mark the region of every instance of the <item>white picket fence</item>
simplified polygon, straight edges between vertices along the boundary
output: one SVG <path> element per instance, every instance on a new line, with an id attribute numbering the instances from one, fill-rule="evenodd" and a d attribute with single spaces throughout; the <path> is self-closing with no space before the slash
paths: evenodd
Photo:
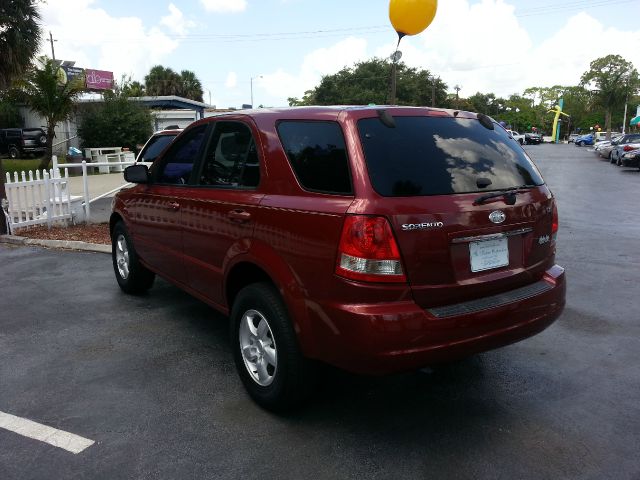
<path id="1" fill-rule="evenodd" d="M 72 220 L 71 197 L 68 191 L 68 170 L 64 169 L 66 174 L 62 177 L 52 169 L 48 172 L 43 170 L 42 177 L 40 171 L 32 172 L 14 172 L 13 180 L 10 173 L 6 173 L 6 180 L 5 187 L 8 201 L 7 210 L 7 220 L 11 231 L 16 228 L 40 224 L 46 224 L 50 226 L 55 222 Z"/>

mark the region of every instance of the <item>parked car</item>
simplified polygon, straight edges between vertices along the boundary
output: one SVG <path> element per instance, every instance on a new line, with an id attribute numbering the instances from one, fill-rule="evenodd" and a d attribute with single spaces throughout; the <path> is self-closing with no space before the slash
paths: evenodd
<path id="1" fill-rule="evenodd" d="M 572 134 L 570 134 L 568 138 L 568 143 L 574 143 L 576 139 L 580 136 L 580 134 L 574 133 Z"/>
<path id="2" fill-rule="evenodd" d="M 178 126 L 155 132 L 148 140 L 137 155 L 136 159 L 136 163 L 143 163 L 150 166 L 158 156 L 183 130 L 177 127 Z"/>
<path id="3" fill-rule="evenodd" d="M 640 133 L 635 133 L 633 134 L 626 134 L 616 141 L 611 144 L 612 146 L 608 157 L 611 163 L 619 164 L 620 158 L 622 154 L 636 149 L 640 146 Z"/>
<path id="4" fill-rule="evenodd" d="M 21 158 L 29 154 L 43 154 L 46 148 L 47 137 L 45 131 L 40 128 L 9 128 L 5 129 L 0 129 L 0 155 L 7 155 L 13 159 Z"/>
<path id="5" fill-rule="evenodd" d="M 640 149 L 636 149 L 623 154 L 620 158 L 619 165 L 626 168 L 640 168 Z"/>
<path id="6" fill-rule="evenodd" d="M 507 131 L 511 137 L 515 140 L 522 146 L 525 142 L 525 136 L 524 134 L 520 134 L 516 131 L 511 130 L 507 130 Z"/>
<path id="7" fill-rule="evenodd" d="M 155 161 L 150 169 L 142 163 L 125 169 L 125 180 L 139 184 L 116 195 L 110 220 L 113 265 L 117 282 L 127 294 L 149 290 L 157 273 L 230 317 L 231 346 L 239 376 L 250 395 L 264 408 L 283 409 L 304 399 L 315 379 L 311 360 L 325 362 L 356 373 L 380 374 L 409 370 L 470 355 L 524 339 L 548 327 L 561 313 L 565 303 L 565 270 L 554 262 L 559 218 L 554 198 L 529 156 L 488 116 L 469 112 L 405 107 L 315 107 L 311 108 L 251 110 L 210 117 L 191 124 Z"/>
<path id="8" fill-rule="evenodd" d="M 525 133 L 525 143 L 528 145 L 534 144 L 538 144 L 542 143 L 542 137 L 540 134 L 534 133 Z"/>
<path id="9" fill-rule="evenodd" d="M 579 147 L 585 146 L 588 145 L 594 145 L 595 141 L 594 138 L 595 138 L 593 134 L 588 134 L 580 136 L 575 140 L 575 145 Z"/>

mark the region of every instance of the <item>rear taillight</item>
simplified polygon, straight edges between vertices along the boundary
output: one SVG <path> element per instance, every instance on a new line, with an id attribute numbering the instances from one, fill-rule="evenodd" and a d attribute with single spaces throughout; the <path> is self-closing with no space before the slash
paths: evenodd
<path id="1" fill-rule="evenodd" d="M 552 241 L 555 245 L 558 230 L 559 228 L 559 219 L 557 207 L 554 201 L 553 205 L 552 222 Z"/>
<path id="2" fill-rule="evenodd" d="M 354 215 L 345 218 L 339 246 L 335 274 L 351 279 L 366 282 L 406 282 L 398 247 L 389 223 L 384 217 L 377 217 Z"/>
<path id="3" fill-rule="evenodd" d="M 637 149 L 639 147 L 629 146 L 631 145 L 627 145 L 623 147 L 623 149 L 626 153 L 627 152 Z"/>

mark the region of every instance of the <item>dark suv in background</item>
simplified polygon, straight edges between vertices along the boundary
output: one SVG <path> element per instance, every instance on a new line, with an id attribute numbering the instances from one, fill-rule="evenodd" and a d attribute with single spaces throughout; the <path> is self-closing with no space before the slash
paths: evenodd
<path id="1" fill-rule="evenodd" d="M 558 215 L 554 197 L 527 154 L 502 127 L 485 115 L 459 111 L 403 107 L 313 107 L 236 112 L 212 117 L 191 124 L 156 158 L 150 170 L 143 163 L 126 168 L 125 180 L 139 184 L 116 195 L 110 220 L 113 266 L 118 284 L 127 293 L 139 293 L 151 288 L 156 273 L 230 317 L 232 350 L 241 380 L 252 397 L 266 408 L 284 408 L 302 399 L 316 377 L 313 361 L 325 362 L 356 373 L 381 374 L 414 369 L 471 355 L 524 339 L 545 329 L 561 314 L 565 303 L 565 269 L 555 264 Z"/>
<path id="2" fill-rule="evenodd" d="M 46 149 L 47 136 L 44 130 L 40 128 L 9 128 L 7 129 L 0 129 L 0 155 L 6 155 L 14 159 L 22 157 L 28 154 L 37 154 L 41 155 Z"/>

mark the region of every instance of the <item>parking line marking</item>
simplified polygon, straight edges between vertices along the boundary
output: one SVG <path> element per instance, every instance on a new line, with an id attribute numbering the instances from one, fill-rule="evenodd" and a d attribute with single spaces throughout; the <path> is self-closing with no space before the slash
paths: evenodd
<path id="1" fill-rule="evenodd" d="M 26 437 L 41 441 L 76 454 L 81 452 L 96 442 L 86 438 L 23 418 L 8 414 L 0 411 L 0 428 L 8 430 Z"/>

